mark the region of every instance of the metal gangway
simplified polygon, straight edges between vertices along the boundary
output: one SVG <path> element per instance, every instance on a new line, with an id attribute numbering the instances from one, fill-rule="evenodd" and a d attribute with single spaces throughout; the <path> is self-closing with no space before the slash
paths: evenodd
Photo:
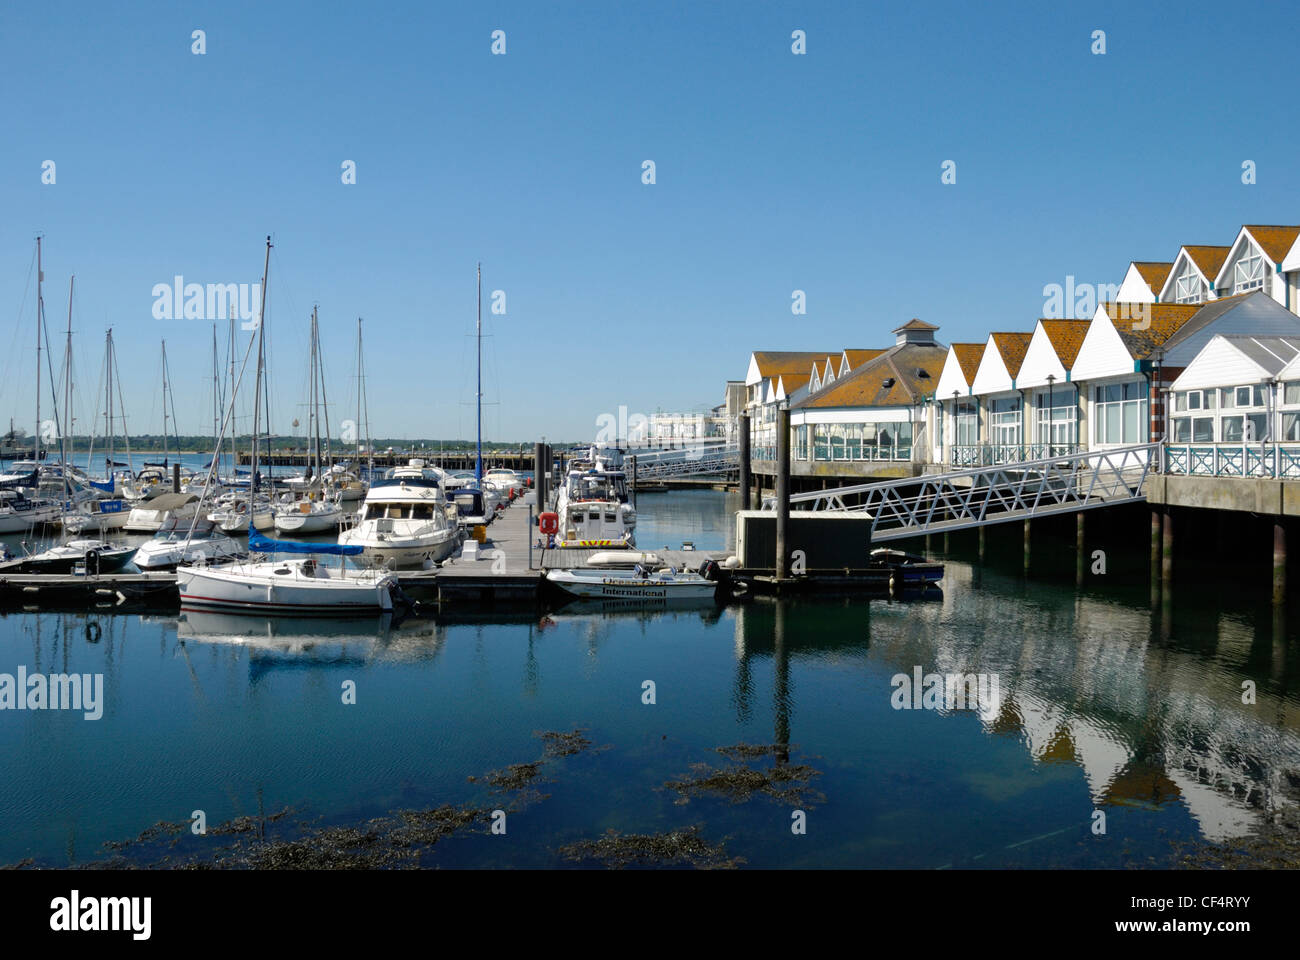
<path id="1" fill-rule="evenodd" d="M 718 440 L 709 441 L 685 442 L 681 447 L 640 452 L 627 451 L 628 455 L 635 457 L 637 482 L 683 478 L 695 476 L 724 476 L 738 471 L 740 466 L 739 449 L 735 443 Z"/>
<path id="2" fill-rule="evenodd" d="M 1160 443 L 1140 445 L 1022 461 L 932 475 L 847 486 L 791 495 L 791 511 L 868 512 L 872 518 L 872 540 L 877 542 L 1087 510 L 1145 499 L 1144 485 L 1149 474 L 1158 471 Z M 763 509 L 775 509 L 775 498 L 764 498 Z"/>

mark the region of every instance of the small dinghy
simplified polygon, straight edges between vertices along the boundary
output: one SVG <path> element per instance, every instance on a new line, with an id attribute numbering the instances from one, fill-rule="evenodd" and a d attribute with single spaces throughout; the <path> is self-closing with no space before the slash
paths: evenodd
<path id="1" fill-rule="evenodd" d="M 920 556 L 886 548 L 878 548 L 871 551 L 871 562 L 872 566 L 889 568 L 893 577 L 901 577 L 902 586 L 908 587 L 924 586 L 937 583 L 942 579 L 944 569 L 942 564 L 932 562 Z"/>
<path id="2" fill-rule="evenodd" d="M 719 583 L 693 572 L 664 568 L 653 571 L 639 565 L 631 569 L 561 569 L 548 571 L 547 578 L 552 584 L 577 597 L 599 599 L 713 599 Z"/>
<path id="3" fill-rule="evenodd" d="M 587 561 L 588 566 L 600 568 L 623 567 L 630 568 L 639 565 L 656 570 L 664 565 L 664 560 L 655 553 L 630 550 L 622 551 L 604 551 L 593 554 Z"/>

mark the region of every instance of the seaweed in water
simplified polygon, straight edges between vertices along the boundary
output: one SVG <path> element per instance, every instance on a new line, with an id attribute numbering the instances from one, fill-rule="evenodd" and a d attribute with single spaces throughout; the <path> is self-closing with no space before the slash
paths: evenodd
<path id="1" fill-rule="evenodd" d="M 598 840 L 584 840 L 557 848 L 560 858 L 579 863 L 595 861 L 607 867 L 621 869 L 630 866 L 686 866 L 698 869 L 733 869 L 746 862 L 742 857 L 726 857 L 725 844 L 711 845 L 702 838 L 699 824 L 661 834 L 621 834 L 611 828 Z"/>
<path id="2" fill-rule="evenodd" d="M 679 793 L 678 804 L 687 804 L 692 796 L 714 795 L 728 798 L 734 803 L 746 802 L 759 793 L 780 802 L 808 806 L 824 800 L 825 796 L 811 786 L 812 779 L 822 773 L 806 763 L 789 763 L 791 748 L 784 745 L 762 745 L 739 744 L 714 750 L 734 762 L 719 769 L 704 763 L 690 764 L 692 773 L 664 783 L 664 787 Z M 755 767 L 745 762 L 770 757 L 772 764 Z"/>

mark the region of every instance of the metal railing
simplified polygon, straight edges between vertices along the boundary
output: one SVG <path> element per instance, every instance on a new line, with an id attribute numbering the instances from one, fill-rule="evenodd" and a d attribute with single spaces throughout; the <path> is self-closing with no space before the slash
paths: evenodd
<path id="1" fill-rule="evenodd" d="M 1164 453 L 1164 473 L 1171 475 L 1291 479 L 1300 479 L 1300 444 L 1241 444 L 1192 443 L 1192 444 L 1167 444 Z"/>
<path id="2" fill-rule="evenodd" d="M 678 477 L 725 475 L 739 470 L 739 449 L 736 444 L 723 441 L 703 441 L 674 449 L 635 454 L 637 482 Z"/>
<path id="3" fill-rule="evenodd" d="M 950 472 L 932 476 L 853 485 L 792 495 L 791 511 L 867 512 L 872 518 L 872 539 L 877 541 L 921 535 L 933 531 L 946 531 L 1144 500 L 1144 481 L 1158 466 L 1160 444 L 1154 443 L 1099 451 L 1081 452 Z M 775 509 L 774 498 L 765 498 L 763 509 Z"/>
<path id="4" fill-rule="evenodd" d="M 992 444 L 952 445 L 948 452 L 948 464 L 957 469 L 1013 463 L 1017 463 L 1058 456 L 1069 456 L 1083 452 L 1084 448 L 1082 444 L 1034 443 L 1005 445 Z"/>

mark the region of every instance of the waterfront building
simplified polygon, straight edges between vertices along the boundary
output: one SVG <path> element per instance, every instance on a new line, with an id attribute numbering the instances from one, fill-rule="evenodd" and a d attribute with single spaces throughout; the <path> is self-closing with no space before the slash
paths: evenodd
<path id="1" fill-rule="evenodd" d="M 1130 263 L 1128 269 L 1115 297 L 1116 302 L 1135 303 L 1155 303 L 1174 265 L 1168 262 L 1157 262 L 1135 261 Z"/>
<path id="2" fill-rule="evenodd" d="M 792 441 L 791 470 L 793 476 L 905 477 L 917 475 L 930 456 L 926 431 L 934 390 L 948 354 L 947 348 L 934 339 L 938 327 L 915 318 L 894 330 L 895 344 L 886 350 L 846 352 L 839 360 L 844 373 L 828 380 L 823 375 L 819 389 L 812 389 L 811 380 L 790 397 Z"/>
<path id="3" fill-rule="evenodd" d="M 1193 245 L 1181 247 L 1163 287 L 1157 297 L 1159 303 L 1195 304 L 1204 303 L 1217 297 L 1214 283 L 1231 248 L 1224 246 Z"/>
<path id="4" fill-rule="evenodd" d="M 1300 315 L 1300 234 L 1300 226 L 1243 225 L 1213 282 L 1219 297 L 1241 294 L 1259 290 L 1290 311 Z"/>

